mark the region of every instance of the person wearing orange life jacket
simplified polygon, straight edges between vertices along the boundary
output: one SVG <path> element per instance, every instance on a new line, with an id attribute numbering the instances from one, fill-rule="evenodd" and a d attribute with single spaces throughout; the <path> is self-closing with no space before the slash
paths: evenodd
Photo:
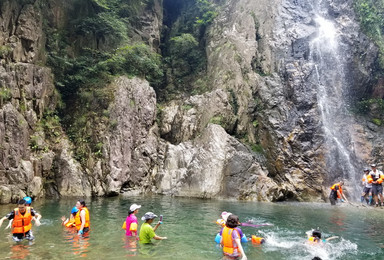
<path id="1" fill-rule="evenodd" d="M 345 196 L 343 193 L 342 187 L 344 184 L 343 180 L 338 183 L 336 183 L 330 187 L 331 191 L 329 197 L 331 204 L 332 205 L 336 205 L 337 199 L 340 199 L 343 203 L 344 201 L 348 202 L 347 198 Z"/>
<path id="2" fill-rule="evenodd" d="M 78 235 L 82 235 L 90 230 L 90 216 L 89 211 L 87 208 L 84 200 L 79 200 L 78 202 L 77 200 L 76 206 L 79 211 L 76 213 L 75 220 L 75 226 L 78 232 Z"/>
<path id="3" fill-rule="evenodd" d="M 64 216 L 61 217 L 62 223 L 62 225 L 69 228 L 77 226 L 75 224 L 75 218 L 78 211 L 79 211 L 77 207 L 76 206 L 72 208 L 71 213 L 69 218 L 67 218 Z"/>
<path id="4" fill-rule="evenodd" d="M 18 207 L 14 209 L 11 213 L 4 217 L 0 221 L 0 227 L 5 219 L 13 220 L 12 226 L 13 240 L 17 242 L 21 241 L 24 238 L 28 240 L 33 240 L 34 238 L 31 232 L 32 225 L 32 221 L 34 218 L 36 226 L 40 226 L 40 221 L 41 215 L 36 212 L 30 207 L 26 207 L 26 201 L 22 199 L 18 203 Z"/>
<path id="5" fill-rule="evenodd" d="M 221 219 L 217 219 L 216 224 L 223 228 L 225 227 L 228 216 L 232 214 L 232 213 L 224 211 L 224 212 L 221 213 Z M 238 231 L 241 238 L 241 242 L 243 243 L 247 243 L 249 239 L 246 236 L 242 231 L 240 227 L 236 227 L 237 231 Z M 223 229 L 222 228 L 218 234 L 217 234 L 215 238 L 215 242 L 218 244 L 220 244 Z M 254 239 L 253 239 L 252 241 L 258 241 Z M 253 236 L 251 237 L 255 237 L 257 236 Z"/>
<path id="6" fill-rule="evenodd" d="M 232 214 L 227 217 L 226 225 L 223 229 L 222 233 L 222 237 L 220 243 L 222 245 L 223 251 L 224 256 L 228 259 L 236 259 L 247 260 L 247 257 L 244 252 L 243 248 L 241 244 L 241 238 L 238 231 L 237 232 L 236 228 L 239 224 L 239 220 L 238 216 Z"/>
<path id="7" fill-rule="evenodd" d="M 371 183 L 372 183 L 372 192 L 375 202 L 375 206 L 378 207 L 379 205 L 378 200 L 378 196 L 380 199 L 381 204 L 383 207 L 383 190 L 382 183 L 384 179 L 384 176 L 382 172 L 376 168 L 376 164 L 371 164 L 371 170 L 368 177 L 368 182 Z"/>
<path id="8" fill-rule="evenodd" d="M 364 169 L 364 174 L 362 179 L 362 183 L 364 186 L 364 188 L 361 197 L 361 203 L 363 204 L 365 198 L 367 205 L 371 205 L 372 203 L 372 183 L 369 183 L 369 173 L 371 171 L 367 168 Z M 368 199 L 366 198 L 367 196 L 368 194 Z"/>
<path id="9" fill-rule="evenodd" d="M 26 204 L 24 204 L 28 207 L 31 207 L 32 210 L 34 208 L 31 206 L 32 202 L 32 198 L 28 196 L 24 197 L 23 200 L 25 200 Z M 12 226 L 13 220 L 10 220 L 8 225 L 5 229 L 11 228 Z M 32 231 L 30 231 L 31 236 L 32 235 Z"/>

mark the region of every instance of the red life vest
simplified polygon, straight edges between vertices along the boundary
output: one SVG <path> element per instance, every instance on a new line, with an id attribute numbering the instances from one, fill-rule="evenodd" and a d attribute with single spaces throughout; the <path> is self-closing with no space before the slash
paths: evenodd
<path id="1" fill-rule="evenodd" d="M 20 213 L 18 208 L 15 208 L 14 211 L 14 217 L 12 225 L 12 233 L 24 233 L 24 234 L 29 231 L 32 227 L 32 225 L 31 221 L 33 217 L 31 214 L 31 209 L 30 207 L 26 207 L 26 210 L 24 214 L 22 214 Z"/>
<path id="2" fill-rule="evenodd" d="M 82 224 L 80 214 L 83 209 L 85 212 L 85 221 L 84 228 L 88 227 L 89 229 L 90 225 L 90 215 L 88 209 L 85 207 L 82 208 L 82 209 L 78 211 L 75 217 L 75 225 L 77 230 L 80 230 Z"/>

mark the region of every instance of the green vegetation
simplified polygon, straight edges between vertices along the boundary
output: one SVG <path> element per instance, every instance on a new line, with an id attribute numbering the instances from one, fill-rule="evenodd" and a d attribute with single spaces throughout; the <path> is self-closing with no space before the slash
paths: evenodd
<path id="1" fill-rule="evenodd" d="M 208 25 L 213 22 L 214 18 L 216 18 L 218 14 L 215 5 L 207 0 L 197 0 L 196 3 L 197 7 L 199 11 L 199 15 L 200 16 L 196 17 L 196 24 L 199 25 L 204 25 L 204 26 Z"/>
<path id="2" fill-rule="evenodd" d="M 355 10 L 359 17 L 361 26 L 363 30 L 376 44 L 379 48 L 379 58 L 378 63 L 382 71 L 381 74 L 384 74 L 384 42 L 383 38 L 384 26 L 384 1 L 380 0 L 355 0 L 354 4 Z"/>
<path id="3" fill-rule="evenodd" d="M 11 100 L 12 96 L 12 94 L 10 90 L 11 89 L 9 89 L 5 87 L 0 87 L 0 107 L 6 102 Z"/>
<path id="4" fill-rule="evenodd" d="M 60 94 L 63 104 L 59 112 L 62 117 L 61 121 L 65 131 L 75 146 L 75 156 L 84 166 L 92 152 L 96 156 L 101 156 L 103 144 L 101 134 L 109 128 L 114 130 L 117 126 L 117 122 L 109 119 L 109 105 L 114 98 L 114 88 L 109 84 L 115 76 L 124 75 L 131 77 L 135 76 L 147 79 L 155 87 L 164 83 L 161 56 L 137 38 L 137 32 L 142 25 L 138 18 L 147 8 L 151 8 L 154 0 L 83 0 L 74 2 L 74 7 L 68 18 L 68 23 L 59 28 L 53 28 L 49 20 L 44 22 L 47 38 L 47 65 L 51 67 L 55 77 L 55 84 Z M 53 131 L 47 122 L 43 122 L 46 131 Z M 136 38 L 133 42 L 133 34 Z"/>
<path id="5" fill-rule="evenodd" d="M 213 124 L 215 124 L 223 126 L 222 123 L 223 125 L 223 117 L 221 116 L 214 116 L 216 117 L 212 117 L 209 122 Z"/>
<path id="6" fill-rule="evenodd" d="M 2 46 L 0 46 L 0 58 L 6 59 L 12 52 L 12 48 L 8 46 L 4 45 Z"/>
<path id="7" fill-rule="evenodd" d="M 171 66 L 174 72 L 174 75 L 179 78 L 192 74 L 201 69 L 204 62 L 205 62 L 203 54 L 199 47 L 199 44 L 193 35 L 187 33 L 171 38 L 170 43 L 170 50 Z"/>
<path id="8" fill-rule="evenodd" d="M 361 115 L 367 115 L 371 112 L 376 110 L 379 113 L 384 115 L 384 100 L 380 99 L 366 99 L 359 102 L 358 102 L 353 111 L 354 112 Z"/>
<path id="9" fill-rule="evenodd" d="M 377 118 L 373 118 L 372 121 L 375 125 L 380 126 L 382 125 L 382 120 Z"/>
<path id="10" fill-rule="evenodd" d="M 362 115 L 366 117 L 369 117 L 372 123 L 377 124 L 375 125 L 380 126 L 383 124 L 384 116 L 384 100 L 382 99 L 367 99 L 361 101 L 356 104 L 352 111 L 357 114 Z"/>

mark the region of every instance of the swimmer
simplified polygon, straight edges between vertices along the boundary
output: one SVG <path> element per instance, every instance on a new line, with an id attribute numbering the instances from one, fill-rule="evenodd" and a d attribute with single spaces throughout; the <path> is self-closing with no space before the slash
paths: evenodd
<path id="1" fill-rule="evenodd" d="M 310 241 L 310 244 L 322 243 L 325 242 L 335 239 L 339 238 L 338 236 L 334 236 L 326 239 L 322 239 L 322 233 L 318 230 L 320 229 L 314 229 L 316 230 L 312 230 L 312 234 L 310 236 L 310 232 L 307 232 L 309 243 Z"/>

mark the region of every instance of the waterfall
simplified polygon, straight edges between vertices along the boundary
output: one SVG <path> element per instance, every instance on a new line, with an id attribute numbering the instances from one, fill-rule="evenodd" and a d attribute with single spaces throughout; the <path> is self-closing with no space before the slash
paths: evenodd
<path id="1" fill-rule="evenodd" d="M 328 182 L 335 182 L 344 179 L 350 195 L 356 196 L 360 191 L 361 187 L 357 187 L 360 183 L 358 176 L 359 172 L 353 164 L 357 162 L 354 158 L 353 146 L 351 148 L 351 135 L 348 128 L 350 118 L 347 106 L 346 97 L 348 93 L 348 82 L 345 75 L 345 70 L 347 65 L 344 58 L 347 50 L 343 50 L 340 45 L 339 33 L 335 22 L 321 15 L 324 11 L 320 12 L 316 11 L 314 20 L 316 24 L 317 34 L 315 38 L 311 41 L 309 47 L 310 49 L 309 62 L 313 64 L 314 72 L 310 84 L 317 89 L 317 100 L 323 128 L 325 140 L 325 147 L 327 154 L 327 162 Z"/>

